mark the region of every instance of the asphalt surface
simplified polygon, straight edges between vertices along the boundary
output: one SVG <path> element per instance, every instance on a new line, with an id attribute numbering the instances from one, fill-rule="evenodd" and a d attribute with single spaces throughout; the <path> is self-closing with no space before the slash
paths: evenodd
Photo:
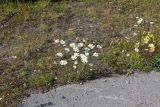
<path id="1" fill-rule="evenodd" d="M 153 72 L 149 73 L 143 73 L 145 74 L 136 73 L 128 77 L 123 76 L 111 77 L 107 77 L 87 82 L 82 85 L 78 84 L 74 84 L 58 87 L 56 91 L 56 93 L 54 89 L 48 92 L 43 94 L 41 93 L 33 94 L 29 97 L 23 100 L 22 103 L 21 107 L 160 107 L 160 73 L 156 72 Z"/>

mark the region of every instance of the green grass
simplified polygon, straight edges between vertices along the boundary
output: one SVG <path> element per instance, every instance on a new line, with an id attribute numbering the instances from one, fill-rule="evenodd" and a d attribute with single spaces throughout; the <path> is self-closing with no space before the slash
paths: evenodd
<path id="1" fill-rule="evenodd" d="M 79 82 L 88 80 L 111 74 L 129 74 L 136 70 L 140 71 L 147 72 L 153 69 L 159 71 L 160 67 L 159 47 L 160 43 L 159 34 L 160 33 L 159 8 L 160 1 L 156 0 L 82 0 L 75 2 L 70 2 L 50 3 L 46 1 L 40 1 L 34 4 L 29 3 L 23 4 L 15 4 L 11 3 L 5 4 L 0 4 L 0 46 L 5 46 L 0 49 L 0 97 L 3 97 L 0 101 L 0 106 L 5 107 L 9 106 L 13 107 L 17 105 L 18 103 L 24 96 L 29 89 L 49 88 L 58 85 L 62 85 L 74 82 Z M 71 65 L 63 67 L 53 64 L 56 60 L 55 55 L 62 47 L 55 46 L 53 40 L 57 38 L 70 41 L 74 40 L 78 40 L 82 38 L 88 38 L 88 42 L 98 43 L 103 45 L 103 51 L 98 60 L 93 60 L 95 64 L 91 72 L 88 67 L 80 64 L 77 69 L 78 71 L 73 70 Z M 143 31 L 147 31 L 149 27 L 149 31 L 155 35 L 155 41 L 156 51 L 153 53 L 149 53 L 143 50 L 149 45 L 140 45 L 141 52 L 134 52 L 135 44 L 140 41 L 144 35 L 142 35 Z M 142 25 L 137 28 L 133 28 L 136 22 L 136 16 L 141 17 L 148 22 L 153 21 L 155 25 L 149 26 L 147 24 Z M 138 36 L 133 36 L 133 33 L 139 31 Z"/>
<path id="2" fill-rule="evenodd" d="M 49 86 L 54 85 L 55 79 L 56 81 L 56 75 L 55 77 L 54 73 L 50 72 L 48 73 L 42 74 L 44 73 L 37 75 L 39 74 L 32 75 L 29 80 L 29 86 L 36 88 L 37 87 L 42 87 L 47 86 L 45 87 Z"/>

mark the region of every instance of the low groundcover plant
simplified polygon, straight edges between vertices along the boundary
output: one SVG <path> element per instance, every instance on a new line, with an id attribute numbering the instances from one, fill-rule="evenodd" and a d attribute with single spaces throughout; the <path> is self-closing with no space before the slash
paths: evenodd
<path id="1" fill-rule="evenodd" d="M 81 64 L 88 65 L 90 68 L 91 71 L 92 69 L 93 64 L 92 61 L 99 56 L 99 52 L 101 51 L 102 47 L 100 44 L 87 43 L 85 39 L 82 40 L 82 43 L 81 41 L 79 42 L 73 42 L 67 43 L 63 40 L 55 39 L 54 42 L 55 45 L 62 46 L 61 51 L 56 53 L 56 55 L 57 61 L 56 59 L 55 64 L 60 64 L 58 65 L 66 66 L 70 64 L 72 64 L 72 67 L 73 69 L 78 71 L 78 64 Z"/>
<path id="2" fill-rule="evenodd" d="M 106 49 L 103 50 L 105 50 L 103 54 L 102 60 L 110 67 L 114 69 L 119 72 L 122 71 L 123 71 L 126 73 L 128 73 L 128 69 L 130 71 L 134 71 L 138 70 L 143 71 L 149 71 L 155 69 L 153 68 L 157 68 L 159 70 L 160 63 L 159 62 L 160 56 L 159 58 L 160 47 L 159 49 L 160 45 L 159 32 L 154 29 L 154 22 L 150 22 L 142 18 L 138 17 L 136 17 L 136 23 L 133 27 L 133 35 L 132 37 L 118 38 L 112 40 L 110 44 L 110 47 Z M 151 30 L 146 30 L 144 29 L 146 24 L 149 24 Z"/>

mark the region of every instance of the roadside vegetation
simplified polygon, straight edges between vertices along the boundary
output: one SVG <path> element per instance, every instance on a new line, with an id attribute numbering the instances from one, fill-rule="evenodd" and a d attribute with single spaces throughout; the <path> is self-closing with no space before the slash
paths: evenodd
<path id="1" fill-rule="evenodd" d="M 9 2 L 0 4 L 0 107 L 16 107 L 23 98 L 29 96 L 30 89 L 31 90 L 37 89 L 46 91 L 53 87 L 70 83 L 81 82 L 101 77 L 122 74 L 129 75 L 136 71 L 139 72 L 148 72 L 152 70 L 160 71 L 160 67 L 160 23 L 160 4 L 160 0 L 132 0 L 134 1 L 126 0 L 79 0 L 52 2 L 47 0 L 45 1 L 38 1 L 34 3 L 29 2 L 25 3 L 16 2 L 18 3 Z"/>

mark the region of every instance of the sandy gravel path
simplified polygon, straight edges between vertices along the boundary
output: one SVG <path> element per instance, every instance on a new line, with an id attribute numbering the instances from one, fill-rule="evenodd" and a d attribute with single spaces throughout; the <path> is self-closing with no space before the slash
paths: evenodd
<path id="1" fill-rule="evenodd" d="M 58 87 L 56 92 L 52 90 L 44 94 L 38 93 L 40 94 L 31 94 L 31 96 L 26 99 L 24 99 L 21 106 L 24 107 L 160 107 L 160 73 L 156 72 L 152 72 L 147 74 L 148 73 L 142 74 L 136 73 L 128 77 L 123 76 L 113 77 L 108 77 L 95 80 L 87 82 L 82 85 L 78 84 L 66 85 L 67 86 Z"/>

